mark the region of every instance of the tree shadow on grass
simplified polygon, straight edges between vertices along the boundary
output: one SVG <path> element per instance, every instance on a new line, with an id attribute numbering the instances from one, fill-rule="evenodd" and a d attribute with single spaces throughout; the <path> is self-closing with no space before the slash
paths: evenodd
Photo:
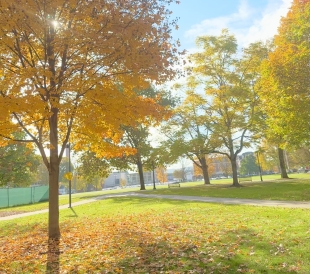
<path id="1" fill-rule="evenodd" d="M 60 257 L 60 252 L 61 254 L 59 243 L 60 245 L 60 239 L 49 239 L 48 242 L 47 260 L 46 267 L 46 274 L 55 274 L 60 273 L 60 261 L 59 263 Z"/>
<path id="2" fill-rule="evenodd" d="M 232 242 L 233 236 L 228 234 L 220 238 L 218 242 L 208 243 L 207 239 L 202 239 L 198 246 L 194 245 L 194 241 L 185 241 L 181 244 L 163 240 L 155 241 L 149 238 L 145 239 L 140 235 L 128 240 L 128 246 L 139 246 L 139 253 L 132 256 L 128 256 L 118 261 L 115 268 L 124 270 L 120 273 L 215 273 L 219 274 L 250 273 L 273 273 L 277 274 L 286 273 L 299 273 L 298 270 L 289 269 L 289 265 L 281 264 L 281 256 L 270 254 L 270 249 L 274 249 L 275 253 L 279 251 L 279 247 L 270 244 L 266 238 L 258 242 L 255 238 L 251 240 L 251 236 L 257 232 L 247 229 L 240 229 L 233 232 L 236 237 Z M 264 254 L 262 258 L 258 258 L 254 255 L 251 255 L 251 251 Z M 270 257 L 274 257 L 268 266 L 264 258 Z M 238 253 L 237 245 L 244 250 L 249 250 L 247 255 L 245 251 Z M 239 236 L 245 237 L 244 243 L 240 242 Z M 289 263 L 294 264 L 293 258 Z M 289 251 L 282 249 L 284 253 Z"/>
<path id="3" fill-rule="evenodd" d="M 132 205 L 134 205 L 140 207 L 144 207 L 149 204 L 156 202 L 156 201 L 161 204 L 178 205 L 183 204 L 181 205 L 188 204 L 199 203 L 199 201 L 180 200 L 174 199 L 157 198 L 151 197 L 136 197 L 133 196 L 129 197 L 111 197 L 103 199 L 103 200 L 107 200 L 111 201 L 116 204 L 121 204 L 123 203 L 128 204 L 128 202 Z"/>
<path id="4" fill-rule="evenodd" d="M 220 207 L 237 206 L 270 206 L 268 207 L 275 206 L 281 206 L 281 205 L 285 206 L 286 202 L 284 201 L 278 201 L 272 205 L 272 200 L 259 200 L 255 199 L 235 198 L 206 197 L 199 197 L 193 196 L 193 200 L 182 199 L 182 197 L 179 199 L 175 198 L 163 197 L 127 197 L 109 198 L 105 199 L 111 201 L 114 203 L 119 205 L 123 203 L 128 204 L 128 201 L 132 205 L 136 207 L 136 208 L 143 207 L 149 204 L 154 204 L 154 207 L 156 207 L 156 204 L 163 205 L 177 206 L 180 205 L 186 205 L 190 206 L 199 203 L 209 204 L 210 207 L 216 206 Z"/>
<path id="5" fill-rule="evenodd" d="M 245 223 L 246 228 L 238 227 L 242 222 L 234 229 L 229 222 L 226 226 L 224 221 L 223 227 L 219 226 L 218 230 L 214 230 L 215 238 L 210 230 L 210 240 L 208 237 L 209 233 L 195 233 L 197 227 L 184 228 L 174 223 L 172 232 L 165 227 L 154 228 L 162 230 L 161 236 L 157 237 L 151 233 L 144 235 L 143 231 L 134 231 L 118 230 L 118 237 L 128 240 L 121 246 L 126 247 L 132 247 L 139 252 L 133 252 L 132 255 L 128 255 L 117 261 L 115 267 L 122 270 L 122 273 L 217 273 L 273 273 L 277 274 L 286 273 L 300 273 L 296 261 L 299 257 L 295 253 L 298 247 L 294 247 L 294 242 L 291 243 L 289 239 L 284 243 L 280 240 L 273 239 L 259 230 L 250 228 L 249 224 Z M 156 200 L 160 203 L 176 206 L 186 204 L 189 208 L 191 204 L 198 203 L 194 201 L 167 200 L 147 198 L 140 199 L 135 197 L 124 197 L 120 198 L 108 198 L 118 206 L 129 202 L 136 207 L 143 207 L 147 204 L 152 203 Z M 206 215 L 206 227 L 201 227 L 201 231 L 208 231 L 208 219 Z M 227 207 L 234 207 L 237 205 L 221 205 Z M 228 224 L 229 229 L 225 228 Z M 191 234 L 187 233 L 191 230 Z"/>

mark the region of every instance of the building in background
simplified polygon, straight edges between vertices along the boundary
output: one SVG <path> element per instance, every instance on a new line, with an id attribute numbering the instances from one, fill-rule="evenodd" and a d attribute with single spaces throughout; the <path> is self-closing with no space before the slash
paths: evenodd
<path id="1" fill-rule="evenodd" d="M 118 187 L 137 186 L 141 185 L 140 184 L 139 173 L 130 173 L 127 171 L 118 171 L 111 173 L 104 181 L 102 188 L 103 189 Z M 153 183 L 153 172 L 151 171 L 145 171 L 144 174 L 144 181 L 146 185 L 154 184 Z M 155 181 L 156 185 L 159 182 L 155 175 Z"/>

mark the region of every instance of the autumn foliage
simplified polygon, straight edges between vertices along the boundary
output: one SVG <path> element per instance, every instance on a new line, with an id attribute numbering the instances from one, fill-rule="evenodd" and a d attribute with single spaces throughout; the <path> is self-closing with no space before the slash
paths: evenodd
<path id="1" fill-rule="evenodd" d="M 160 183 L 164 183 L 168 181 L 167 172 L 166 168 L 164 166 L 160 166 L 156 168 L 156 176 L 158 180 Z"/>
<path id="2" fill-rule="evenodd" d="M 309 108 L 310 104 L 309 99 L 309 87 L 310 83 L 309 72 L 309 59 L 310 57 L 309 34 L 310 1 L 306 1 L 294 0 L 291 7 L 286 16 L 282 18 L 280 26 L 274 40 L 274 48 L 270 53 L 268 59 L 263 63 L 262 70 L 262 77 L 260 93 L 260 97 L 262 101 L 262 107 L 268 115 L 267 123 L 270 127 L 270 134 L 282 145 L 287 142 L 293 145 L 298 145 L 302 142 L 309 139 L 308 129 L 309 125 Z"/>
<path id="3" fill-rule="evenodd" d="M 118 130 L 121 124 L 130 125 L 135 121 L 143 122 L 146 116 L 159 116 L 160 110 L 155 99 L 151 99 L 140 96 L 135 90 L 150 86 L 151 81 L 159 83 L 172 79 L 175 73 L 172 67 L 178 56 L 177 42 L 173 42 L 170 35 L 171 29 L 176 26 L 176 21 L 170 21 L 170 12 L 166 6 L 174 1 L 169 0 L 131 1 L 116 0 L 108 1 L 42 0 L 2 0 L 0 8 L 0 35 L 1 39 L 0 50 L 1 54 L 0 71 L 1 78 L 0 105 L 2 110 L 0 118 L 0 136 L 7 140 L 13 138 L 12 133 L 20 129 L 27 134 L 28 142 L 32 142 L 36 145 L 49 172 L 49 201 L 49 237 L 59 237 L 60 233 L 58 226 L 58 184 L 59 164 L 68 141 L 75 142 L 77 146 L 83 147 L 92 140 L 91 150 L 105 151 L 108 156 L 116 153 L 113 143 L 118 142 L 122 133 Z"/>

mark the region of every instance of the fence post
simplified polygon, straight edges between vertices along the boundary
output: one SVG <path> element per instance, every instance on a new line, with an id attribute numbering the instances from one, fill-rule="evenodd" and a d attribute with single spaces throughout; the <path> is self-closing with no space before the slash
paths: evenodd
<path id="1" fill-rule="evenodd" d="M 8 208 L 9 206 L 9 201 L 10 203 L 9 198 L 9 187 L 7 187 L 7 191 L 8 203 Z"/>

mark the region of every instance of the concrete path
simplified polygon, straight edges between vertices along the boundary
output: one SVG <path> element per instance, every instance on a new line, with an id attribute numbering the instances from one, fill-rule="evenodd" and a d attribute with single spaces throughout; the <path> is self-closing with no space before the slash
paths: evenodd
<path id="1" fill-rule="evenodd" d="M 285 201 L 271 200 L 240 199 L 238 198 L 228 198 L 206 197 L 189 196 L 169 195 L 146 194 L 134 193 L 123 193 L 121 194 L 113 194 L 100 196 L 95 198 L 91 199 L 84 200 L 77 202 L 71 204 L 72 208 L 80 205 L 89 203 L 105 199 L 119 197 L 130 197 L 153 198 L 160 199 L 179 200 L 194 201 L 211 203 L 215 203 L 235 205 L 242 205 L 263 206 L 274 207 L 295 208 L 299 208 L 310 209 L 310 202 Z M 0 217 L 0 221 L 5 220 L 10 220 L 22 217 L 34 215 L 48 212 L 48 209 L 44 209 L 44 210 L 29 212 L 18 214 L 11 215 L 3 217 Z M 60 209 L 68 208 L 68 205 L 61 205 Z"/>
<path id="2" fill-rule="evenodd" d="M 44 209 L 42 210 L 34 211 L 30 212 L 26 212 L 18 214 L 9 215 L 9 216 L 0 217 L 0 221 L 6 220 L 10 220 L 22 217 L 24 217 L 38 214 L 47 213 L 48 213 L 48 209 Z M 86 199 L 88 200 L 84 200 L 77 202 L 71 204 L 72 208 L 76 206 L 93 202 L 98 201 L 98 199 Z M 69 208 L 69 204 L 65 205 L 59 206 L 59 209 L 64 209 Z"/>

